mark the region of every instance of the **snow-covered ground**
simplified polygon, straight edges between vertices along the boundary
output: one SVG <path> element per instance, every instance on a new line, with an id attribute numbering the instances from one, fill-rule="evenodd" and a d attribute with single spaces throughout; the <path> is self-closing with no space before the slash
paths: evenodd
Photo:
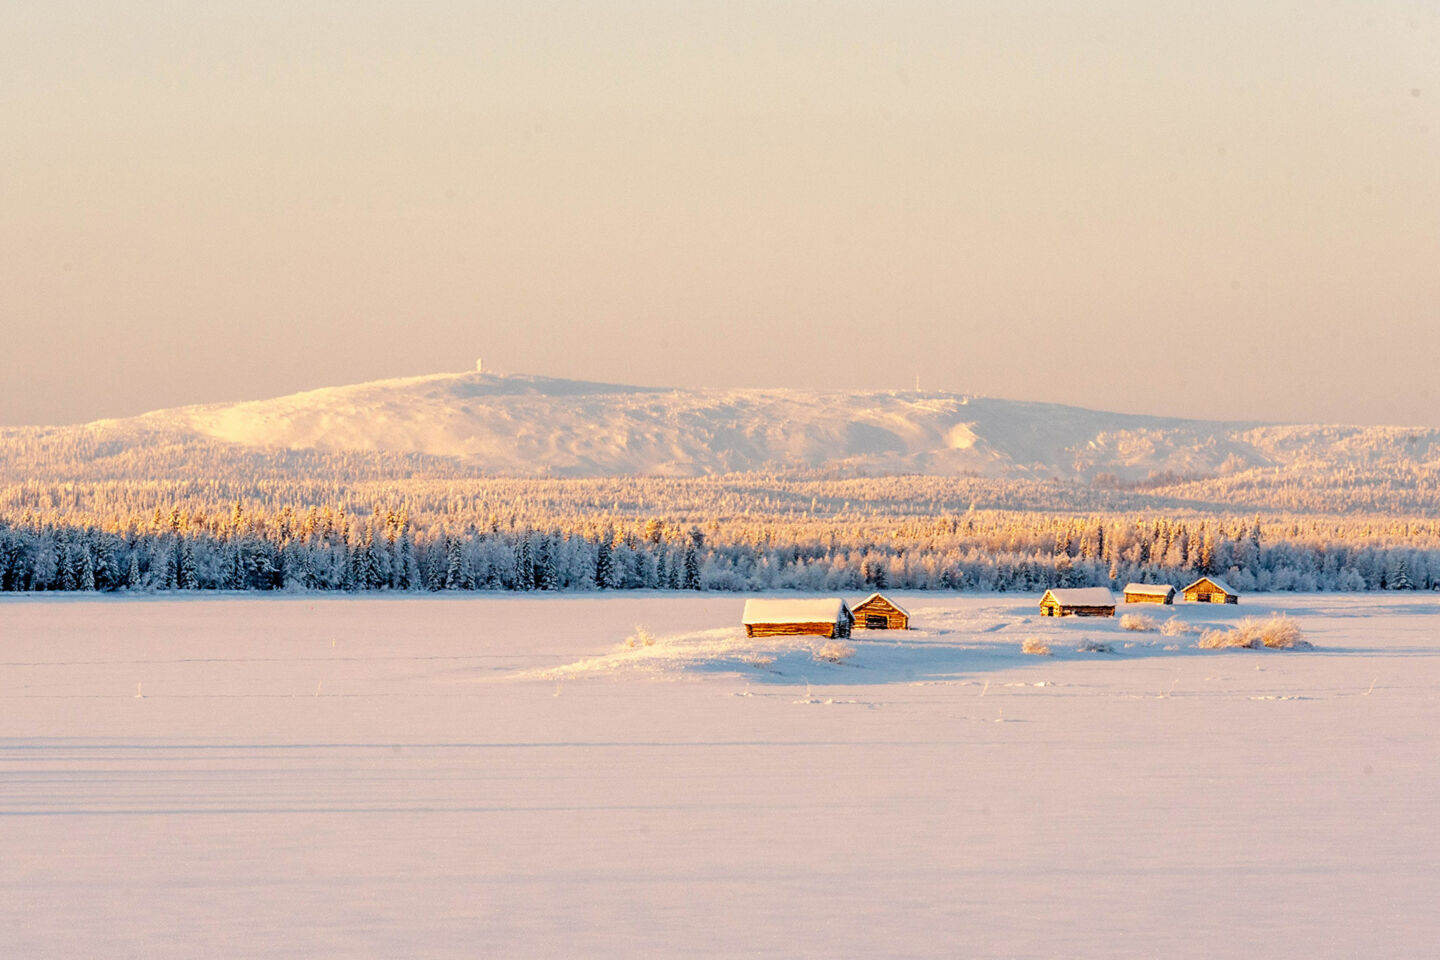
<path id="1" fill-rule="evenodd" d="M 1440 600 L 1425 595 L 1247 597 L 1240 607 L 1145 608 L 1144 613 L 1215 627 L 1275 609 L 1290 613 L 1316 650 L 1198 650 L 1196 633 L 1124 632 L 1116 620 L 1041 620 L 1029 598 L 901 595 L 919 629 L 906 634 L 857 633 L 848 661 L 817 662 L 808 644 L 740 637 L 741 597 L 531 597 L 148 599 L 5 598 L 0 609 L 0 955 L 7 957 L 377 956 L 1352 957 L 1435 957 L 1440 925 Z M 1037 636 L 1053 655 L 1022 655 L 1024 638 Z M 1110 645 L 1111 653 L 1079 652 L 1086 640 Z"/>

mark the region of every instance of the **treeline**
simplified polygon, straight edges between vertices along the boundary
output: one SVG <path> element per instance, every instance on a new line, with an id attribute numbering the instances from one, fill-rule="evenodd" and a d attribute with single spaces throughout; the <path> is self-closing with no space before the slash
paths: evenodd
<path id="1" fill-rule="evenodd" d="M 759 590 L 848 591 L 872 588 L 1038 592 L 1052 586 L 1120 585 L 1129 581 L 1182 583 L 1203 573 L 1223 576 L 1241 591 L 1339 591 L 1433 589 L 1440 585 L 1440 524 L 1430 521 L 1115 516 L 1061 517 L 1004 511 L 979 511 L 886 521 L 714 518 L 702 524 L 669 518 L 572 515 L 539 523 L 535 517 L 439 514 L 415 519 L 406 505 L 353 513 L 328 506 L 259 511 L 236 502 L 227 512 L 196 512 L 174 507 L 113 523 L 79 525 L 31 511 L 0 525 L 0 591 L 125 591 L 212 590 L 370 591 Z"/>
<path id="2" fill-rule="evenodd" d="M 856 475 L 850 466 L 695 477 L 496 477 L 459 458 L 397 453 L 249 448 L 156 428 L 133 427 L 122 437 L 91 426 L 60 428 L 0 428 L 0 515 L 17 516 L 26 509 L 71 511 L 73 523 L 148 509 L 156 503 L 178 504 L 189 510 L 223 508 L 236 499 L 275 511 L 287 504 L 328 504 L 358 513 L 376 502 L 407 502 L 414 513 L 473 512 L 476 504 L 520 504 L 519 512 L 623 512 L 639 516 L 654 512 L 701 517 L 794 513 L 833 518 L 931 515 L 968 509 L 1110 512 L 1264 512 L 1433 516 L 1440 514 L 1440 441 L 1434 431 L 1413 432 L 1387 428 L 1261 428 L 1243 435 L 1258 451 L 1268 451 L 1274 466 L 1225 466 L 1214 476 L 1165 471 L 1127 480 L 1102 472 L 1085 481 L 1033 474 L 1025 477 Z"/>

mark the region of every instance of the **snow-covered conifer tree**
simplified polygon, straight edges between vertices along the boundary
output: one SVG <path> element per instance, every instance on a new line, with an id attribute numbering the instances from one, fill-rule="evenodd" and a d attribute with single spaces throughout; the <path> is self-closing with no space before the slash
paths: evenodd
<path id="1" fill-rule="evenodd" d="M 94 569 L 97 589 L 106 590 L 113 590 L 121 586 L 122 581 L 116 551 L 115 539 L 111 534 L 97 534 L 93 544 Z"/>
<path id="2" fill-rule="evenodd" d="M 80 570 L 77 577 L 77 589 L 84 591 L 96 591 L 96 579 L 94 562 L 91 552 L 86 545 L 81 544 L 79 548 L 80 564 Z"/>
<path id="3" fill-rule="evenodd" d="M 613 585 L 614 573 L 612 540 L 612 534 L 608 530 L 601 537 L 597 544 L 595 572 L 594 578 L 597 589 L 607 589 Z"/>
<path id="4" fill-rule="evenodd" d="M 699 556 L 697 544 L 693 538 L 685 547 L 683 566 L 684 564 L 683 585 L 684 589 L 697 591 L 702 588 Z"/>
<path id="5" fill-rule="evenodd" d="M 560 579 L 558 566 L 556 558 L 557 545 L 553 543 L 549 536 L 543 536 L 538 543 L 540 552 L 538 566 L 537 585 L 541 590 L 550 591 L 558 590 L 560 586 Z"/>
<path id="6" fill-rule="evenodd" d="M 416 558 L 413 540 L 408 527 L 403 528 L 398 541 L 398 552 L 394 573 L 394 583 L 397 588 L 403 590 L 417 589 L 420 585 L 421 578 Z"/>
<path id="7" fill-rule="evenodd" d="M 194 590 L 199 588 L 193 542 L 187 539 L 181 548 L 177 572 L 177 584 L 180 589 Z"/>
<path id="8" fill-rule="evenodd" d="M 515 559 L 515 589 L 528 592 L 536 587 L 536 576 L 534 552 L 531 530 L 526 529 L 520 536 Z"/>
<path id="9" fill-rule="evenodd" d="M 1402 555 L 1397 562 L 1394 575 L 1390 580 L 1390 590 L 1412 590 L 1416 588 L 1409 575 L 1407 559 Z"/>
<path id="10" fill-rule="evenodd" d="M 463 571 L 461 547 L 458 540 L 447 535 L 445 545 L 445 571 L 443 579 L 443 588 L 447 590 L 457 590 L 461 588 Z"/>

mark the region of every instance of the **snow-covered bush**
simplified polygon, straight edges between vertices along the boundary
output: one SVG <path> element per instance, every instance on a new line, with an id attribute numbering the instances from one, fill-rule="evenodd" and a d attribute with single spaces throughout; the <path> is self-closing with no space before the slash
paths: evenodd
<path id="1" fill-rule="evenodd" d="M 1148 615 L 1135 613 L 1122 614 L 1119 621 L 1122 629 L 1130 631 L 1148 632 L 1156 630 L 1156 621 Z"/>
<path id="2" fill-rule="evenodd" d="M 1282 613 L 1265 621 L 1256 623 L 1254 627 L 1258 632 L 1264 647 L 1283 649 L 1313 649 L 1313 644 L 1303 639 L 1301 630 L 1297 623 Z"/>
<path id="3" fill-rule="evenodd" d="M 1254 638 L 1243 634 L 1238 630 L 1225 631 L 1221 630 L 1208 630 L 1203 632 L 1196 645 L 1202 649 L 1242 648 L 1257 647 L 1261 644 Z"/>
<path id="4" fill-rule="evenodd" d="M 812 655 L 816 661 L 839 663 L 854 655 L 855 651 L 853 647 L 841 640 L 835 639 L 821 644 L 814 648 Z"/>
<path id="5" fill-rule="evenodd" d="M 1051 650 L 1047 643 L 1041 638 L 1032 636 L 1026 638 L 1022 641 L 1021 648 L 1022 653 L 1032 655 L 1043 656 L 1047 656 L 1051 655 Z"/>
<path id="6" fill-rule="evenodd" d="M 1166 636 L 1178 636 L 1193 632 L 1193 628 L 1182 620 L 1177 616 L 1173 616 L 1160 626 L 1160 632 Z"/>
<path id="7" fill-rule="evenodd" d="M 1109 644 L 1104 642 L 1088 639 L 1082 639 L 1076 646 L 1077 652 L 1086 653 L 1113 653 L 1113 647 Z"/>
<path id="8" fill-rule="evenodd" d="M 1286 615 L 1281 614 L 1265 620 L 1246 618 L 1230 631 L 1212 630 L 1203 633 L 1197 645 L 1203 649 L 1242 648 L 1313 649 L 1313 645 L 1302 638 L 1300 627 Z"/>

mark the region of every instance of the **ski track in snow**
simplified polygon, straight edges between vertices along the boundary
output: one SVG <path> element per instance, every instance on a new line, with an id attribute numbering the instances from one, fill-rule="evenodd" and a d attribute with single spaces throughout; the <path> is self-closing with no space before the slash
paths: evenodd
<path id="1" fill-rule="evenodd" d="M 1278 609 L 1297 619 L 1315 651 L 1197 650 L 1196 637 L 1122 631 L 1117 620 L 1039 619 L 1031 598 L 898 594 L 918 629 L 900 635 L 857 631 L 845 663 L 816 662 L 810 639 L 744 639 L 738 596 L 328 597 L 106 599 L 5 597 L 0 615 L 0 955 L 19 957 L 372 956 L 1431 957 L 1440 938 L 1440 834 L 1433 811 L 1440 794 L 1440 601 L 1428 596 L 1249 596 L 1237 607 L 1144 608 L 1146 614 L 1213 628 Z M 1044 640 L 1053 656 L 1021 655 L 1028 636 Z M 1112 653 L 1080 653 L 1085 640 L 1107 643 Z"/>

